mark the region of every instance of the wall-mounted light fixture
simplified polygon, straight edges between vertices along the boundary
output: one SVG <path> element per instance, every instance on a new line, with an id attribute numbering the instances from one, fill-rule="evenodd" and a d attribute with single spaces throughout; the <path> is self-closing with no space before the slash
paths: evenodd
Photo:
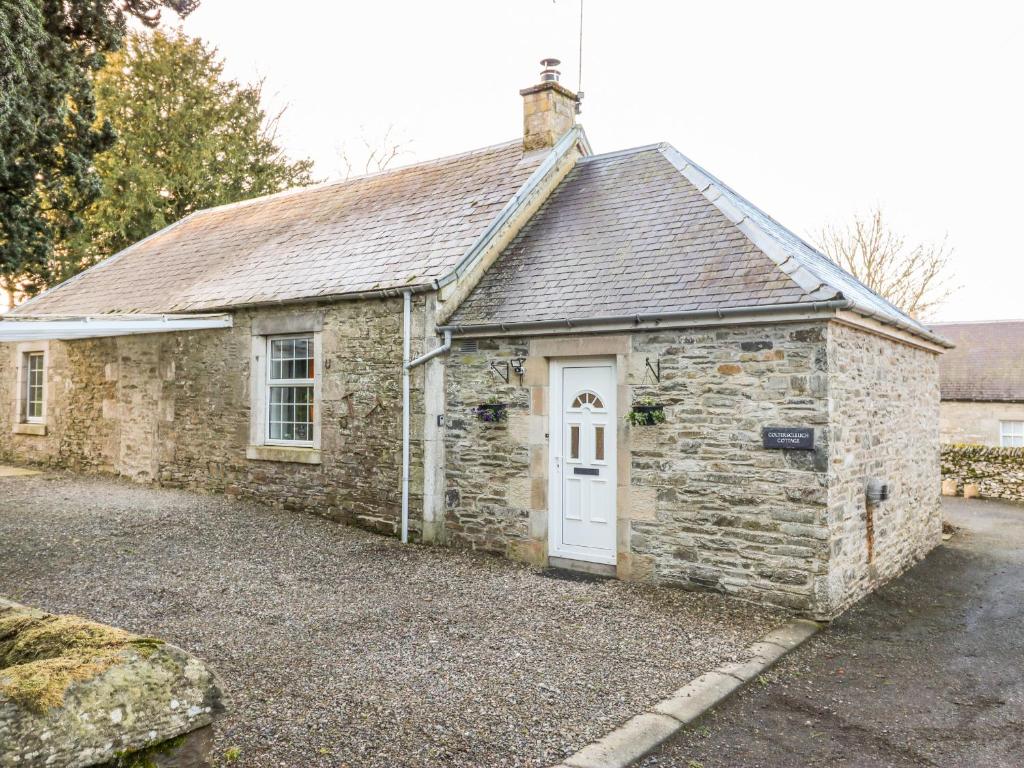
<path id="1" fill-rule="evenodd" d="M 519 382 L 522 386 L 522 378 L 525 372 L 525 358 L 521 357 L 517 357 L 507 361 L 499 361 L 501 362 L 490 361 L 489 366 L 491 371 L 501 378 L 505 383 L 509 383 L 510 376 L 510 372 L 514 373 L 519 376 Z"/>

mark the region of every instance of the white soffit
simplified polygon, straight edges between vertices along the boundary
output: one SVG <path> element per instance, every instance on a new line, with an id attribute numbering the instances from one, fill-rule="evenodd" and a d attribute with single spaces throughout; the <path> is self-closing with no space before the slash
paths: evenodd
<path id="1" fill-rule="evenodd" d="M 57 316 L 28 315 L 0 316 L 0 342 L 13 342 L 43 340 L 68 340 L 144 334 L 189 331 L 232 327 L 233 322 L 231 314 L 179 315 L 149 315 L 127 314 L 125 315 Z"/>

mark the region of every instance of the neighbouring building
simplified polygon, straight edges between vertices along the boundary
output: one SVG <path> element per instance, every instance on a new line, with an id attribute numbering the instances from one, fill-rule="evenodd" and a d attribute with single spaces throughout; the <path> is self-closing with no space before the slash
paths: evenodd
<path id="1" fill-rule="evenodd" d="M 595 155 L 575 118 L 578 100 L 548 67 L 540 84 L 524 90 L 524 135 L 511 142 L 383 173 L 197 212 L 20 307 L 0 324 L 0 400 L 0 454 L 5 458 L 248 496 L 421 541 L 479 548 L 538 564 L 599 570 L 626 578 L 708 589 L 829 618 L 921 557 L 939 542 L 939 356 L 949 343 L 866 289 L 806 243 L 666 143 Z"/>
<path id="2" fill-rule="evenodd" d="M 940 364 L 940 433 L 942 443 L 983 445 L 993 447 L 1024 447 L 1024 320 L 944 323 L 934 325 L 934 330 L 955 343 L 956 347 L 942 356 Z"/>

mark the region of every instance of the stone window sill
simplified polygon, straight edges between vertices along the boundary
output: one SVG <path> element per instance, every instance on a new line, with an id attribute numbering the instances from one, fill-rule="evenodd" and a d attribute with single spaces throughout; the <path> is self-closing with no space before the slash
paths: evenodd
<path id="1" fill-rule="evenodd" d="M 47 428 L 45 424 L 41 423 L 16 423 L 13 427 L 13 433 L 18 434 L 44 436 L 47 434 Z"/>
<path id="2" fill-rule="evenodd" d="M 246 452 L 246 457 L 251 460 L 313 464 L 317 465 L 321 464 L 321 451 L 315 448 L 278 446 L 274 445 L 248 445 Z"/>

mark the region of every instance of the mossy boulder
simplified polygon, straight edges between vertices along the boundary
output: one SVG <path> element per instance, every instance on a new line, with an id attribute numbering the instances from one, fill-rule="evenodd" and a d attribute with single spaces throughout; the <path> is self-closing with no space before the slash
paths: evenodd
<path id="1" fill-rule="evenodd" d="M 220 689 L 211 671 L 201 661 L 174 646 L 74 616 L 49 614 L 0 599 L 0 766 L 88 766 L 109 763 L 136 752 L 148 750 L 209 725 L 215 714 L 223 710 Z"/>

